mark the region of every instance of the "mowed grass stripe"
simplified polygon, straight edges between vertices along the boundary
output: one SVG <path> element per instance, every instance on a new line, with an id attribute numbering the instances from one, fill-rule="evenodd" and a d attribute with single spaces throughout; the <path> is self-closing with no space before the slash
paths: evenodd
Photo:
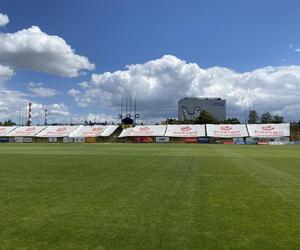
<path id="1" fill-rule="evenodd" d="M 2 215 L 0 233 L 0 248 L 9 249 L 172 249 L 295 249 L 299 246 L 299 214 L 298 183 L 300 170 L 296 160 L 298 147 L 271 147 L 208 145 L 113 145 L 109 144 L 77 145 L 40 145 L 0 145 L 0 194 L 2 198 L 0 209 Z M 263 168 L 265 159 L 272 159 L 271 154 L 276 155 L 276 160 L 270 161 Z M 287 156 L 293 154 L 292 165 L 290 168 Z M 288 176 L 294 177 L 288 182 Z"/>

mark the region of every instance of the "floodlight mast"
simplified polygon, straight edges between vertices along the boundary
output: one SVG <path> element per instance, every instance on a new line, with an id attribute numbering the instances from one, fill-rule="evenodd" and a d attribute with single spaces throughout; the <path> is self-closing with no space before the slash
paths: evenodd
<path id="1" fill-rule="evenodd" d="M 121 114 L 121 120 L 123 117 L 123 96 L 121 96 L 121 111 L 120 116 Z"/>
<path id="2" fill-rule="evenodd" d="M 130 95 L 129 102 L 129 118 L 131 118 L 131 97 Z"/>
<path id="3" fill-rule="evenodd" d="M 27 126 L 31 126 L 32 122 L 32 104 L 33 103 L 29 102 L 28 109 L 28 117 Z"/>
<path id="4" fill-rule="evenodd" d="M 45 109 L 45 120 L 44 124 L 47 125 L 48 121 L 48 111 L 49 110 Z M 71 118 L 72 119 L 72 115 Z M 71 121 L 72 121 L 73 120 L 71 120 Z"/>

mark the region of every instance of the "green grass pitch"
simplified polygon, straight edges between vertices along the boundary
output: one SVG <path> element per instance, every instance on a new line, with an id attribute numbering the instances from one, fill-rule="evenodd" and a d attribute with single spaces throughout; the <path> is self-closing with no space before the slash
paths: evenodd
<path id="1" fill-rule="evenodd" d="M 300 146 L 191 145 L 90 144 L 0 144 L 0 249 L 300 249 Z"/>

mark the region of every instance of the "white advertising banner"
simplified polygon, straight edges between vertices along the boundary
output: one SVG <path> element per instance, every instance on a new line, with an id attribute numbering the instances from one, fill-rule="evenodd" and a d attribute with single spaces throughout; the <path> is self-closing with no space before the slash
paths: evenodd
<path id="1" fill-rule="evenodd" d="M 202 137 L 206 136 L 205 129 L 205 125 L 167 125 L 167 130 L 165 134 L 165 136 L 174 137 Z"/>
<path id="2" fill-rule="evenodd" d="M 119 127 L 116 125 L 95 125 L 93 126 L 81 126 L 79 127 L 69 135 L 69 137 L 74 138 L 96 137 L 103 136 L 109 136 Z"/>
<path id="3" fill-rule="evenodd" d="M 164 135 L 166 131 L 166 125 L 149 125 L 147 126 L 136 126 L 131 128 L 123 129 L 122 133 L 118 136 L 121 137 L 129 137 L 148 136 L 164 136 Z"/>
<path id="4" fill-rule="evenodd" d="M 81 126 L 79 127 L 69 135 L 69 137 L 74 138 L 94 137 L 99 137 L 107 127 L 107 126 L 96 125 L 94 126 Z"/>
<path id="5" fill-rule="evenodd" d="M 216 125 L 212 124 L 206 124 L 206 126 L 207 136 L 211 137 L 226 138 L 245 137 L 249 136 L 248 135 L 248 132 L 245 124 L 220 124 Z"/>
<path id="6" fill-rule="evenodd" d="M 45 129 L 45 126 L 20 126 L 22 127 L 18 127 L 9 133 L 5 135 L 7 136 L 12 137 L 31 137 L 35 135 L 41 131 Z"/>
<path id="7" fill-rule="evenodd" d="M 77 126 L 49 126 L 34 136 L 39 137 L 49 138 L 52 137 L 66 137 L 68 136 L 79 127 Z"/>
<path id="8" fill-rule="evenodd" d="M 251 137 L 264 138 L 268 138 L 285 137 L 290 136 L 290 124 L 288 123 L 283 123 L 279 124 L 247 124 L 247 129 L 248 127 L 249 134 Z"/>
<path id="9" fill-rule="evenodd" d="M 10 127 L 6 126 L 0 126 L 0 137 L 3 136 L 4 136 L 12 131 L 17 127 L 15 126 L 8 126 Z"/>

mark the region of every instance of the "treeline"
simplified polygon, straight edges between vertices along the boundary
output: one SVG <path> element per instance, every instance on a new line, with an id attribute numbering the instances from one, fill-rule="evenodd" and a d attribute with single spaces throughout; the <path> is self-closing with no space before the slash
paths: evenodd
<path id="1" fill-rule="evenodd" d="M 277 114 L 273 115 L 268 112 L 264 113 L 259 117 L 256 111 L 254 110 L 253 110 L 249 112 L 248 121 L 249 124 L 264 123 L 262 124 L 269 123 L 283 123 L 284 121 L 284 117 Z"/>
<path id="2" fill-rule="evenodd" d="M 0 120 L 0 126 L 14 126 L 17 124 L 13 122 L 9 119 L 7 120 L 6 120 L 2 123 Z"/>
<path id="3" fill-rule="evenodd" d="M 163 123 L 168 124 L 239 124 L 241 123 L 239 119 L 237 118 L 229 118 L 223 121 L 219 121 L 208 112 L 206 111 L 202 111 L 199 116 L 198 118 L 190 120 L 186 119 L 182 121 L 180 121 L 176 119 L 170 118 L 172 119 L 168 119 Z M 249 112 L 248 121 L 249 124 L 262 123 L 282 123 L 285 119 L 281 116 L 277 115 L 277 114 L 273 116 L 268 112 L 264 113 L 259 117 L 256 111 L 254 110 L 253 110 Z"/>

